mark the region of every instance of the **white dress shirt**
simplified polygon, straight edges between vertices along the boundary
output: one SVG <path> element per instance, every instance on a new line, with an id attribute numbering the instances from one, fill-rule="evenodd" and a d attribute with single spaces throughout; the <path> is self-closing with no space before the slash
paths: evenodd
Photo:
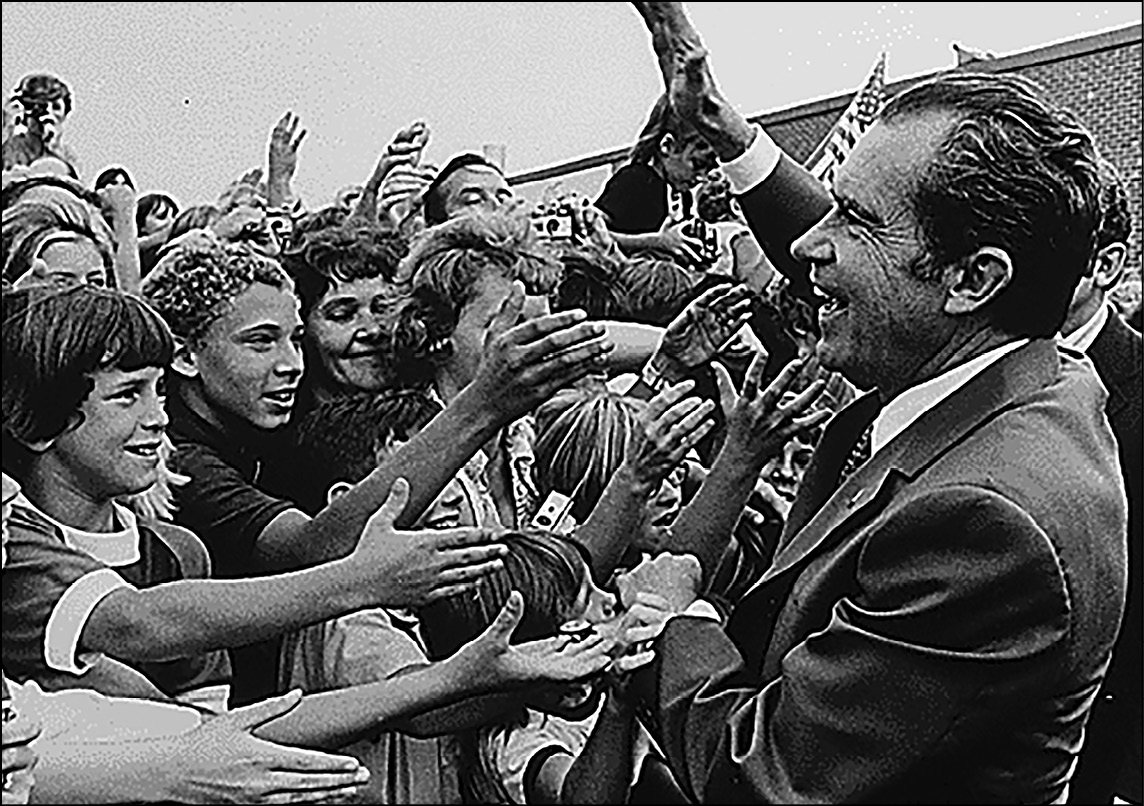
<path id="1" fill-rule="evenodd" d="M 934 407 L 1004 356 L 1028 343 L 1029 338 L 1022 338 L 997 347 L 922 383 L 916 385 L 900 393 L 885 406 L 874 421 L 871 437 L 871 451 L 875 453 L 927 411 Z"/>
<path id="2" fill-rule="evenodd" d="M 1058 342 L 1066 347 L 1070 347 L 1086 355 L 1099 334 L 1107 322 L 1112 312 L 1112 305 L 1106 300 L 1088 321 L 1068 336 L 1058 335 Z"/>

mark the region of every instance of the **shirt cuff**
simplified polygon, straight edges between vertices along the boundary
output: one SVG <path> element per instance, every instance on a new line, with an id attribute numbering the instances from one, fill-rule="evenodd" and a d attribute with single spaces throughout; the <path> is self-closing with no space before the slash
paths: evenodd
<path id="1" fill-rule="evenodd" d="M 717 609 L 710 602 L 701 599 L 697 599 L 683 611 L 676 615 L 700 618 L 710 620 L 721 623 L 722 619 Z"/>
<path id="2" fill-rule="evenodd" d="M 742 195 L 767 179 L 774 171 L 782 154 L 781 150 L 757 123 L 755 127 L 756 135 L 751 145 L 741 156 L 722 164 L 722 171 L 727 178 L 733 195 Z"/>
<path id="3" fill-rule="evenodd" d="M 47 666 L 54 670 L 80 675 L 87 671 L 98 657 L 98 653 L 89 653 L 82 657 L 78 655 L 80 637 L 95 607 L 108 595 L 122 588 L 135 589 L 113 569 L 104 568 L 85 575 L 76 580 L 62 595 L 48 618 L 44 640 L 44 655 Z"/>

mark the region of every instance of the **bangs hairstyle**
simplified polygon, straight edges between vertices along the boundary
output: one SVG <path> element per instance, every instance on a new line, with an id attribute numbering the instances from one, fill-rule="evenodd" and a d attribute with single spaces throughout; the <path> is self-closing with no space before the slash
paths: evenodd
<path id="1" fill-rule="evenodd" d="M 465 214 L 427 229 L 413 243 L 408 258 L 414 288 L 426 289 L 442 301 L 452 313 L 455 322 L 465 307 L 476 297 L 479 279 L 491 274 L 523 282 L 528 293 L 534 295 L 547 295 L 554 289 L 561 273 L 561 264 L 536 238 L 527 217 L 502 212 Z"/>
<path id="2" fill-rule="evenodd" d="M 609 482 L 624 460 L 640 415 L 647 406 L 643 401 L 612 392 L 575 388 L 562 391 L 540 406 L 536 413 L 537 437 L 534 449 L 535 454 L 534 469 L 538 491 L 542 497 L 556 491 L 573 498 L 572 515 L 579 523 L 584 522 L 598 502 Z"/>
<path id="3" fill-rule="evenodd" d="M 381 278 L 395 285 L 398 266 L 409 250 L 402 236 L 367 225 L 354 226 L 348 222 L 340 225 L 313 231 L 296 240 L 292 248 L 282 254 L 282 265 L 295 282 L 301 300 L 302 318 L 306 318 L 332 285 L 366 279 Z"/>
<path id="4" fill-rule="evenodd" d="M 421 627 L 432 661 L 448 657 L 487 628 L 503 608 L 512 590 L 520 590 L 524 601 L 524 614 L 512 637 L 512 643 L 526 642 L 554 634 L 562 624 L 578 615 L 574 610 L 587 574 L 587 554 L 575 541 L 545 530 L 529 529 L 502 533 L 498 538 L 508 549 L 501 568 L 481 578 L 475 589 L 435 601 L 420 610 Z"/>
<path id="5" fill-rule="evenodd" d="M 891 99 L 879 120 L 887 126 L 931 114 L 948 114 L 954 119 L 949 131 L 917 182 L 913 201 L 928 255 L 913 268 L 919 279 L 935 279 L 947 266 L 963 261 L 983 246 L 996 246 L 1008 252 L 1014 269 L 1011 282 L 986 309 L 995 326 L 1014 336 L 1049 337 L 1060 329 L 1079 278 L 1088 271 L 1094 253 L 1100 216 L 1098 159 L 1091 134 L 1070 111 L 1047 102 L 1041 89 L 1026 79 L 1011 75 L 953 73 L 920 83 Z"/>
<path id="6" fill-rule="evenodd" d="M 98 191 L 114 183 L 116 179 L 122 178 L 126 185 L 134 189 L 135 185 L 130 175 L 125 168 L 118 166 L 111 166 L 102 171 L 96 179 L 93 185 L 93 189 Z"/>
<path id="7" fill-rule="evenodd" d="M 160 316 L 139 298 L 115 290 L 81 285 L 61 290 L 41 285 L 3 293 L 3 428 L 5 435 L 26 443 L 55 438 L 66 430 L 70 421 L 93 388 L 92 373 L 105 369 L 132 371 L 146 367 L 168 368 L 174 352 L 174 340 Z"/>

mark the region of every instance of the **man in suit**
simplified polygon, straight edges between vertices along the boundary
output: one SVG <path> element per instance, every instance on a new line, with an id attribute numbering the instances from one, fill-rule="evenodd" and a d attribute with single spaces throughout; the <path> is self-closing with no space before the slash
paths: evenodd
<path id="1" fill-rule="evenodd" d="M 982 801 L 1063 802 L 1087 717 L 1104 676 L 1123 611 L 1126 571 L 1124 482 L 1104 409 L 1107 395 L 1088 361 L 1054 342 L 1075 287 L 1091 262 L 1099 217 L 1097 161 L 1091 136 L 1070 113 L 1052 106 L 1029 83 L 1010 77 L 953 73 L 925 82 L 895 97 L 839 170 L 830 196 L 717 93 L 700 40 L 678 4 L 641 4 L 676 110 L 691 116 L 723 161 L 752 230 L 778 268 L 799 277 L 819 301 L 819 360 L 866 392 L 829 423 L 794 502 L 771 568 L 739 603 L 726 626 L 684 614 L 669 621 L 656 644 L 656 662 L 636 676 L 635 691 L 676 776 L 690 796 L 711 802 Z M 660 575 L 657 593 L 678 604 L 695 594 L 693 574 Z"/>
<path id="2" fill-rule="evenodd" d="M 1114 795 L 1133 803 L 1141 803 L 1141 732 L 1142 714 L 1141 681 L 1144 676 L 1141 635 L 1142 525 L 1141 516 L 1144 503 L 1144 445 L 1141 432 L 1142 356 L 1142 336 L 1123 321 L 1107 297 L 1123 276 L 1131 225 L 1125 185 L 1112 165 L 1102 162 L 1101 217 L 1096 254 L 1089 272 L 1079 283 L 1062 330 L 1063 343 L 1089 356 L 1109 393 L 1106 412 L 1117 442 L 1128 494 L 1128 534 L 1129 584 L 1125 616 L 1104 687 L 1094 707 L 1070 796 L 1073 803 L 1111 803 Z"/>

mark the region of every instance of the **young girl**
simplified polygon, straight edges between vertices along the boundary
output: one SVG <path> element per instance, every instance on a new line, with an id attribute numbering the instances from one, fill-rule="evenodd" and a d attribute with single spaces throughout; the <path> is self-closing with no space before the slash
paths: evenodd
<path id="1" fill-rule="evenodd" d="M 458 740 L 461 793 L 468 803 L 625 803 L 650 748 L 645 733 L 641 733 L 632 704 L 621 696 L 622 677 L 612 676 L 605 680 L 562 686 L 536 694 L 493 724 L 460 733 Z M 523 591 L 527 604 L 513 641 L 527 641 L 564 632 L 572 641 L 589 632 L 634 638 L 625 629 L 632 619 L 621 620 L 615 597 L 594 585 L 584 550 L 573 541 L 542 529 L 510 532 L 501 537 L 509 548 L 502 570 L 484 578 L 475 592 L 438 601 L 421 610 L 421 628 L 433 658 L 447 655 L 487 627 L 514 588 Z M 618 669 L 630 670 L 651 660 L 650 651 L 621 658 Z M 668 614 L 653 605 L 650 621 L 662 623 Z"/>

